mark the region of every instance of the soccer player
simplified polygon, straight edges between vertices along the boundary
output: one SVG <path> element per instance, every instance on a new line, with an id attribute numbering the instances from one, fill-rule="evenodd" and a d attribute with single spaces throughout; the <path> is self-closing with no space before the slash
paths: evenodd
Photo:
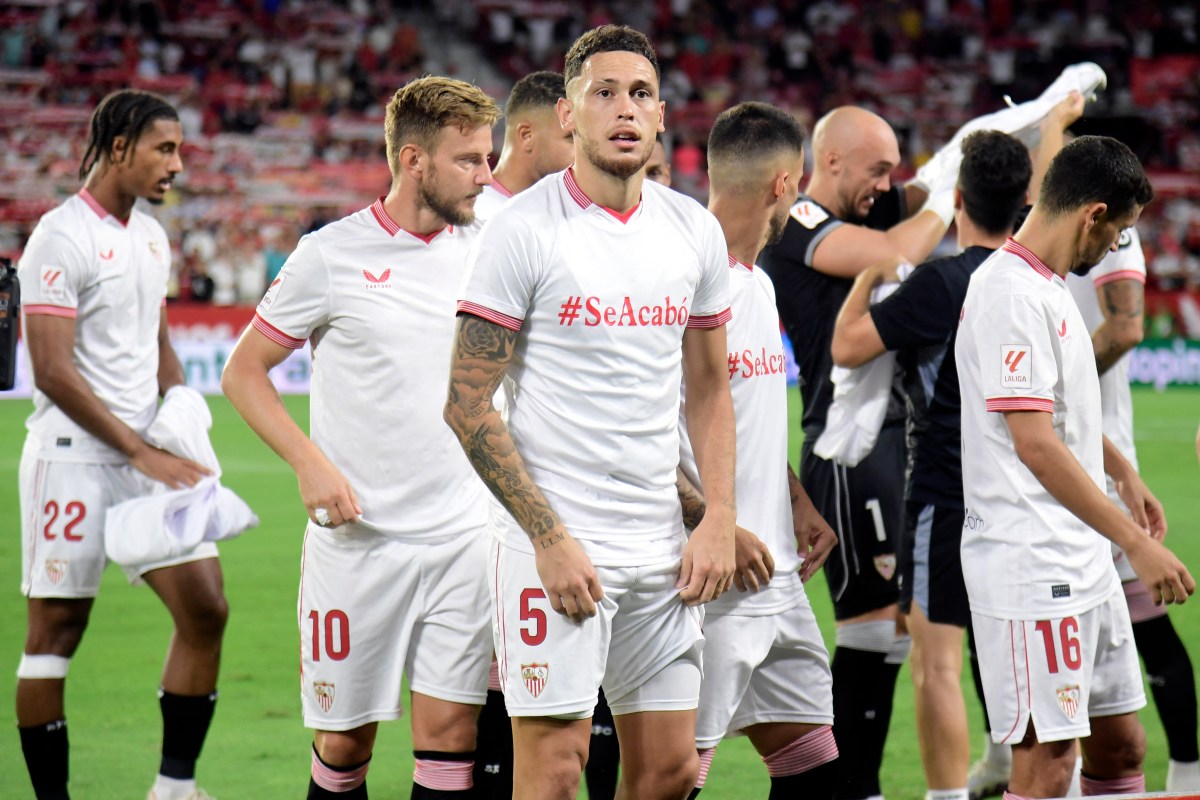
<path id="1" fill-rule="evenodd" d="M 561 72 L 538 71 L 521 78 L 513 87 L 504 109 L 505 131 L 503 148 L 490 182 L 475 201 L 475 217 L 485 222 L 514 195 L 528 188 L 546 175 L 563 170 L 573 161 L 572 135 L 563 133 L 556 111 L 558 99 L 565 94 Z M 512 740 L 511 725 L 505 709 L 495 662 L 493 661 L 486 704 L 480 714 L 474 779 L 477 797 L 509 798 L 512 793 Z"/>
<path id="2" fill-rule="evenodd" d="M 879 771 L 890 717 L 896 676 L 907 653 L 908 637 L 898 633 L 896 554 L 903 522 L 904 408 L 900 386 L 895 386 L 885 422 L 872 452 L 852 469 L 816 457 L 812 448 L 824 429 L 832 397 L 830 343 L 836 315 L 858 272 L 889 259 L 921 263 L 943 237 L 953 215 L 953 188 L 940 187 L 917 213 L 909 213 L 927 197 L 922 189 L 892 185 L 890 175 L 901 159 L 895 134 L 885 120 L 861 108 L 841 107 L 822 117 L 813 131 L 813 174 L 806 191 L 793 207 L 781 241 L 763 252 L 760 264 L 773 280 L 781 319 L 792 344 L 801 375 L 804 441 L 799 478 L 821 515 L 832 524 L 841 541 L 824 565 L 837 621 L 837 644 L 833 659 L 835 726 L 841 775 L 838 796 L 844 800 L 863 800 L 880 794 Z"/>
<path id="3" fill-rule="evenodd" d="M 763 759 L 771 780 L 770 798 L 833 798 L 836 775 L 831 676 L 826 648 L 801 581 L 815 574 L 836 542 L 835 534 L 816 511 L 787 462 L 787 390 L 783 351 L 771 280 L 753 264 L 762 247 L 781 236 L 804 169 L 804 132 L 794 117 L 765 103 L 744 103 L 720 114 L 711 129 L 708 146 L 710 190 L 709 207 L 721 224 L 728 245 L 732 320 L 728 324 L 728 364 L 737 430 L 737 588 L 706 605 L 704 674 L 695 740 L 702 766 L 698 787 L 702 787 L 717 746 L 726 734 L 746 734 Z M 694 525 L 703 515 L 703 498 L 685 488 L 680 492 L 686 525 Z M 696 485 L 694 467 L 685 448 L 681 480 Z"/>
<path id="4" fill-rule="evenodd" d="M 1128 352 L 1142 340 L 1144 288 L 1146 264 L 1137 230 L 1134 226 L 1122 232 L 1116 252 L 1108 254 L 1087 276 L 1069 275 L 1066 281 L 1090 333 L 1100 379 L 1103 434 L 1136 469 L 1138 464 L 1133 435 L 1133 405 L 1128 376 Z M 1114 550 L 1114 559 L 1129 609 L 1137 649 L 1145 663 L 1151 691 L 1165 732 L 1170 756 L 1166 781 L 1166 791 L 1200 790 L 1200 754 L 1197 749 L 1197 705 L 1192 662 L 1167 613 L 1166 605 L 1154 605 L 1147 587 L 1137 578 L 1121 551 Z M 1116 503 L 1122 503 L 1112 478 L 1107 481 L 1108 496 Z"/>
<path id="5" fill-rule="evenodd" d="M 445 416 L 477 470 L 509 513 L 494 515 L 490 575 L 495 607 L 494 636 L 508 711 L 514 719 L 514 797 L 573 798 L 587 757 L 591 716 L 601 681 L 614 715 L 620 743 L 624 797 L 685 798 L 700 769 L 694 742 L 701 636 L 697 607 L 726 590 L 733 573 L 733 419 L 726 364 L 725 323 L 729 317 L 727 253 L 718 222 L 692 199 L 643 180 L 643 170 L 664 115 L 656 56 L 645 36 L 627 27 L 607 25 L 582 34 L 564 60 L 567 96 L 559 102 L 560 121 L 575 136 L 575 165 L 517 196 L 490 221 L 471 253 L 471 275 L 459 307 L 459 327 Z M 708 503 L 706 515 L 685 540 L 676 488 L 680 375 L 688 382 L 688 421 Z M 514 386 L 507 424 L 495 410 L 490 397 L 507 372 Z"/>
<path id="6" fill-rule="evenodd" d="M 153 217 L 134 207 L 138 198 L 160 204 L 183 166 L 180 156 L 182 130 L 176 110 L 156 94 L 122 90 L 103 98 L 91 117 L 88 145 L 79 172 L 84 188 L 39 220 L 19 263 L 24 296 L 24 334 L 34 378 L 34 404 L 20 466 L 23 561 L 22 592 L 28 597 L 28 625 L 24 651 L 17 673 L 16 714 L 27 767 L 38 799 L 68 798 L 68 743 L 63 694 L 69 665 L 86 628 L 105 565 L 105 537 L 124 533 L 104 530 L 106 509 L 123 501 L 150 493 L 157 482 L 176 489 L 194 485 L 208 470 L 153 446 L 143 438 L 155 417 L 158 398 L 186 379 L 169 341 L 165 304 L 171 252 L 165 231 Z M 215 547 L 209 542 L 174 560 L 144 566 L 128 578 L 147 582 L 170 612 L 174 626 L 159 691 L 163 722 L 163 743 L 159 774 L 149 796 L 161 800 L 209 797 L 195 786 L 195 766 L 214 712 L 221 644 L 228 611 Z"/>
<path id="7" fill-rule="evenodd" d="M 671 166 L 662 135 L 660 134 L 656 136 L 650 158 L 645 167 L 646 178 L 667 187 L 671 187 Z"/>
<path id="8" fill-rule="evenodd" d="M 525 75 L 514 85 L 504 109 L 505 129 L 503 148 L 493 175 L 493 179 L 477 200 L 475 212 L 479 219 L 486 221 L 511 197 L 523 191 L 547 175 L 565 169 L 574 159 L 572 135 L 562 130 L 556 111 L 558 99 L 565 95 L 562 74 L 545 70 Z"/>
<path id="9" fill-rule="evenodd" d="M 1156 602 L 1184 602 L 1196 584 L 1184 566 L 1154 538 L 1166 531 L 1161 508 L 1128 462 L 1102 434 L 1099 384 L 1090 337 L 1063 278 L 1070 272 L 1085 273 L 1117 245 L 1121 231 L 1132 226 L 1153 194 L 1140 163 L 1126 146 L 1108 137 L 1083 136 L 1065 147 L 1051 162 L 1033 209 L 1020 231 L 971 276 L 955 349 L 961 391 L 965 516 L 962 559 L 993 739 L 1013 744 L 1012 772 L 1006 797 L 1057 797 L 1067 790 L 1074 764 L 1074 738 L 1083 739 L 1083 794 L 1143 792 L 1144 734 L 1134 713 L 1145 703 L 1127 606 L 1104 537 L 1121 547 Z M 1110 501 L 1102 489 L 1104 472 L 1113 477 L 1132 518 Z"/>
<path id="10" fill-rule="evenodd" d="M 967 800 L 969 739 L 964 698 L 960 687 L 963 635 L 971 620 L 959 555 L 964 516 L 961 483 L 959 395 L 953 348 L 960 312 L 970 276 L 1013 233 L 1015 221 L 1026 201 L 1032 169 L 1029 153 L 1020 141 L 999 131 L 980 131 L 965 138 L 955 200 L 958 255 L 925 262 L 885 300 L 870 306 L 871 291 L 895 271 L 895 263 L 884 262 L 859 274 L 838 315 L 832 339 L 832 357 L 839 366 L 858 367 L 886 352 L 898 352 L 908 394 L 910 455 L 906 496 L 906 519 L 900 550 L 900 603 L 913 644 L 911 663 L 918 733 L 930 800 Z"/>
<path id="11" fill-rule="evenodd" d="M 464 798 L 470 795 L 478 709 L 485 699 L 491 650 L 486 613 L 486 492 L 439 418 L 454 328 L 454 305 L 465 274 L 466 250 L 476 234 L 473 203 L 490 176 L 491 129 L 501 113 L 492 99 L 473 85 L 442 77 L 424 77 L 399 88 L 386 108 L 385 145 L 393 180 L 389 193 L 368 207 L 304 237 L 261 302 L 252 323 L 230 356 L 221 384 L 228 398 L 254 431 L 294 469 L 310 521 L 304 537 L 298 615 L 301 639 L 301 694 L 305 725 L 316 730 L 308 798 L 366 798 L 366 776 L 379 721 L 401 716 L 401 673 L 408 675 L 415 765 L 412 798 Z M 313 348 L 311 439 L 292 421 L 267 374 L 307 340 Z"/>

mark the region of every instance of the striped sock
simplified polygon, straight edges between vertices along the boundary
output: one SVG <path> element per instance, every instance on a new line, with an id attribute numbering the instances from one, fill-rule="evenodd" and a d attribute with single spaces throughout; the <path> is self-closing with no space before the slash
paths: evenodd
<path id="1" fill-rule="evenodd" d="M 838 758 L 838 750 L 831 726 L 823 726 L 799 738 L 772 754 L 763 758 L 771 777 L 783 777 L 800 774 Z"/>
<path id="2" fill-rule="evenodd" d="M 474 752 L 458 753 L 431 751 L 414 751 L 415 764 L 412 800 L 466 800 L 471 793 L 473 781 Z"/>
<path id="3" fill-rule="evenodd" d="M 1080 784 L 1083 796 L 1089 796 L 1119 794 L 1136 794 L 1145 793 L 1145 780 L 1144 773 L 1129 777 L 1103 780 L 1091 778 L 1086 775 L 1081 775 Z"/>

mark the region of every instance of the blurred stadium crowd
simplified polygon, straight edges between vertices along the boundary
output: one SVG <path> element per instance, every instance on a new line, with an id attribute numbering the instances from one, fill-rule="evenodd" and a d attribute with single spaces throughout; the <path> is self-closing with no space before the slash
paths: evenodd
<path id="1" fill-rule="evenodd" d="M 897 129 L 905 159 L 897 176 L 909 175 L 966 119 L 999 108 L 1005 95 L 1028 100 L 1068 63 L 1095 60 L 1109 73 L 1109 87 L 1075 130 L 1119 136 L 1134 148 L 1150 170 L 1159 196 L 1139 223 L 1150 266 L 1148 322 L 1153 336 L 1184 332 L 1200 339 L 1200 56 L 1200 8 L 1196 2 L 1119 3 L 1108 0 L 771 0 L 440 0 L 436 3 L 378 0 L 192 0 L 7 0 L 0 9 L 0 254 L 17 255 L 37 218 L 79 187 L 78 166 L 91 107 L 109 90 L 129 86 L 160 92 L 179 108 L 185 132 L 185 171 L 160 216 L 177 247 L 174 297 L 228 304 L 256 302 L 300 235 L 386 191 L 388 175 L 382 155 L 382 113 L 385 99 L 410 78 L 432 71 L 471 80 L 502 100 L 514 80 L 534 69 L 559 69 L 566 46 L 584 29 L 615 20 L 647 32 L 660 53 L 675 187 L 703 198 L 707 131 L 716 113 L 744 99 L 768 100 L 795 113 L 808 125 L 831 107 L 851 103 L 875 109 Z"/>

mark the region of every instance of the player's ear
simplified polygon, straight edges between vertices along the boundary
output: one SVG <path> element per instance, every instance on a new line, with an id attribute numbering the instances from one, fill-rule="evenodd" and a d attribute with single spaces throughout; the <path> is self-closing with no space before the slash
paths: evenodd
<path id="1" fill-rule="evenodd" d="M 1085 206 L 1084 217 L 1084 231 L 1088 232 L 1101 221 L 1107 210 L 1107 204 L 1102 202 L 1094 202 Z"/>
<path id="2" fill-rule="evenodd" d="M 659 101 L 659 108 L 658 121 L 656 129 L 658 133 L 665 133 L 665 101 Z"/>
<path id="3" fill-rule="evenodd" d="M 532 152 L 534 145 L 533 141 L 535 137 L 535 133 L 533 125 L 527 121 L 522 121 L 517 126 L 517 139 L 521 144 L 526 153 Z"/>
<path id="4" fill-rule="evenodd" d="M 953 206 L 955 210 L 961 209 L 963 206 L 963 196 L 961 188 L 955 186 L 954 193 L 954 202 Z"/>
<path id="5" fill-rule="evenodd" d="M 397 161 L 401 174 L 418 179 L 422 177 L 424 169 L 425 154 L 422 148 L 412 143 L 407 143 L 402 146 L 398 155 Z"/>
<path id="6" fill-rule="evenodd" d="M 786 170 L 780 170 L 776 172 L 772 185 L 773 197 L 777 200 L 787 192 L 787 183 L 790 173 Z"/>
<path id="7" fill-rule="evenodd" d="M 573 102 L 567 98 L 558 98 L 556 106 L 556 111 L 561 128 L 565 132 L 575 133 L 575 125 L 573 115 Z"/>
<path id="8" fill-rule="evenodd" d="M 114 136 L 109 154 L 110 161 L 115 164 L 123 162 L 128 154 L 128 149 L 129 139 L 123 135 Z"/>

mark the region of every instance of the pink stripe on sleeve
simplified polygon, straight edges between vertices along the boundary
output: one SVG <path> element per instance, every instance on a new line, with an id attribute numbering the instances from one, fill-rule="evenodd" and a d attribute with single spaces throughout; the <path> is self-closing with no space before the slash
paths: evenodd
<path id="1" fill-rule="evenodd" d="M 75 308 L 46 304 L 31 304 L 23 306 L 24 313 L 28 315 L 42 315 L 55 316 L 67 318 L 77 318 L 77 309 Z"/>
<path id="2" fill-rule="evenodd" d="M 251 325 L 270 340 L 282 346 L 292 349 L 298 349 L 304 345 L 305 340 L 290 336 L 269 323 L 256 312 Z"/>
<path id="3" fill-rule="evenodd" d="M 1001 397 L 997 398 L 987 398 L 986 403 L 986 410 L 990 412 L 1017 411 L 1040 411 L 1050 413 L 1054 413 L 1054 401 L 1051 399 L 1031 397 Z"/>
<path id="4" fill-rule="evenodd" d="M 458 302 L 457 307 L 458 312 L 472 315 L 514 331 L 520 331 L 523 324 L 522 320 L 502 313 L 473 302 L 463 300 Z"/>

